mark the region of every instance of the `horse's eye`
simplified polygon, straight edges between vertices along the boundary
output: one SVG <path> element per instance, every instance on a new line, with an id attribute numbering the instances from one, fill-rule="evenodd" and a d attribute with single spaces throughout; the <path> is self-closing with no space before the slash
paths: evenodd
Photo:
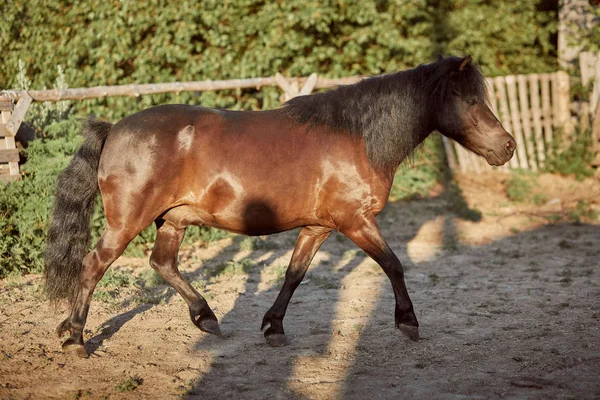
<path id="1" fill-rule="evenodd" d="M 476 105 L 477 104 L 477 100 L 473 98 L 466 100 L 467 105 L 472 106 Z"/>

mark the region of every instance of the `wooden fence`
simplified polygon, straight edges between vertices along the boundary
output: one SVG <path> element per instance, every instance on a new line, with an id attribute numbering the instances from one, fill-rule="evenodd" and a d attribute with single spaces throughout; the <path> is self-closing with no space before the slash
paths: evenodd
<path id="1" fill-rule="evenodd" d="M 564 71 L 548 74 L 537 74 L 487 78 L 493 110 L 506 129 L 514 135 L 517 145 L 516 156 L 512 158 L 509 165 L 499 168 L 506 171 L 510 168 L 523 168 L 535 170 L 543 166 L 546 155 L 557 132 L 560 128 L 568 139 L 572 132 L 569 105 L 569 77 Z M 264 86 L 279 86 L 283 91 L 282 102 L 298 95 L 308 94 L 317 89 L 358 82 L 363 77 L 353 77 L 337 79 L 326 79 L 313 74 L 307 78 L 285 78 L 278 73 L 275 77 L 229 80 L 110 86 L 105 86 L 59 90 L 5 91 L 0 93 L 0 109 L 2 113 L 0 124 L 0 180 L 8 180 L 19 179 L 18 153 L 14 138 L 29 106 L 32 101 L 48 101 L 77 100 L 115 96 L 130 96 L 135 97 L 146 94 L 192 91 L 205 91 L 247 88 L 260 88 Z M 467 151 L 459 145 L 444 138 L 444 144 L 448 157 L 450 167 L 463 172 L 472 171 L 478 172 L 490 168 L 484 160 Z"/>
<path id="2" fill-rule="evenodd" d="M 519 168 L 537 170 L 543 167 L 546 156 L 551 153 L 554 139 L 559 131 L 563 134 L 563 143 L 568 143 L 573 133 L 570 111 L 569 77 L 567 73 L 562 71 L 548 74 L 534 74 L 487 78 L 492 110 L 507 131 L 514 135 L 517 146 L 516 154 L 507 165 L 495 169 L 506 171 Z M 444 144 L 450 167 L 461 172 L 479 172 L 490 168 L 484 159 L 469 152 L 455 142 L 444 138 Z"/>

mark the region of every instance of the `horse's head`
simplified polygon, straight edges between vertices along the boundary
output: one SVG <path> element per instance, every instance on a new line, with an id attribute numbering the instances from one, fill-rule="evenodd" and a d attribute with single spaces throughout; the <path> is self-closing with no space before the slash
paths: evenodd
<path id="1" fill-rule="evenodd" d="M 485 80 L 478 67 L 471 62 L 471 56 L 462 58 L 450 57 L 437 61 L 446 65 L 440 73 L 445 75 L 438 76 L 437 92 L 439 96 L 435 102 L 437 110 L 436 129 L 446 136 L 456 141 L 473 152 L 485 158 L 490 165 L 499 166 L 508 162 L 513 155 L 516 145 L 513 137 L 505 130 L 489 108 L 487 102 L 487 93 Z"/>

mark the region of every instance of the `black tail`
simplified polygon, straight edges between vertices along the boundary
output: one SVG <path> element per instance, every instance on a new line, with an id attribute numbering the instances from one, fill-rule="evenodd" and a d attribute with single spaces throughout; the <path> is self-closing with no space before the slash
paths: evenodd
<path id="1" fill-rule="evenodd" d="M 90 223 L 98 190 L 98 165 L 103 146 L 112 124 L 90 118 L 83 125 L 84 142 L 67 167 L 58 177 L 56 194 L 45 254 L 45 288 L 48 298 L 52 301 L 57 301 L 63 299 L 74 301 L 80 284 L 80 277 L 82 269 L 82 260 L 89 250 L 91 238 Z"/>

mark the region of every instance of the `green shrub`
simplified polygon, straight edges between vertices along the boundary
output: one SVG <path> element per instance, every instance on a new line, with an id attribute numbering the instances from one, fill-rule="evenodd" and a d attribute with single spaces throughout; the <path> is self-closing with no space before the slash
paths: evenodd
<path id="1" fill-rule="evenodd" d="M 81 143 L 81 139 L 78 134 L 80 128 L 76 119 L 70 119 L 51 125 L 48 130 L 48 138 L 32 141 L 26 151 L 27 161 L 22 167 L 23 175 L 23 180 L 1 186 L 0 194 L 0 276 L 18 272 L 38 272 L 42 270 L 43 264 L 42 256 L 55 187 L 57 174 L 64 169 L 70 160 L 70 156 Z"/>
<path id="2" fill-rule="evenodd" d="M 426 0 L 331 0 L 316 2 L 307 0 L 268 2 L 257 0 L 208 0 L 200 2 L 108 2 L 96 0 L 73 2 L 26 0 L 6 3 L 0 21 L 0 45 L 3 57 L 0 72 L 0 88 L 15 88 L 21 58 L 31 79 L 31 90 L 54 87 L 58 63 L 64 68 L 64 78 L 74 87 L 123 84 L 244 78 L 273 75 L 278 72 L 293 76 L 306 76 L 313 72 L 330 77 L 377 74 L 395 71 L 431 61 L 438 52 L 449 54 L 472 54 L 487 75 L 553 71 L 558 67 L 552 37 L 557 27 L 556 11 L 544 11 L 542 1 Z M 168 102 L 192 103 L 225 108 L 272 108 L 278 104 L 279 90 L 271 88 L 265 90 L 249 90 L 152 95 L 135 98 L 117 98 L 86 100 L 76 104 L 77 109 L 113 120 L 151 105 Z"/>
<path id="3" fill-rule="evenodd" d="M 573 175 L 577 180 L 581 180 L 585 178 L 593 175 L 594 171 L 591 166 L 591 162 L 594 156 L 592 142 L 591 131 L 589 130 L 575 134 L 572 143 L 565 149 L 561 150 L 563 141 L 560 131 L 554 140 L 551 146 L 552 150 L 545 161 L 544 167 L 544 171 L 566 175 Z"/>
<path id="4" fill-rule="evenodd" d="M 133 391 L 143 384 L 144 379 L 136 375 L 129 377 L 121 382 L 115 386 L 115 389 L 119 392 L 128 392 Z"/>
<path id="5" fill-rule="evenodd" d="M 589 201 L 585 200 L 578 200 L 576 206 L 568 211 L 568 215 L 567 216 L 569 220 L 577 224 L 584 222 L 597 220 L 600 214 L 592 206 Z"/>
<path id="6" fill-rule="evenodd" d="M 506 183 L 508 199 L 517 202 L 525 202 L 531 200 L 533 195 L 533 191 L 537 186 L 537 175 L 530 171 L 518 169 L 512 172 L 511 178 Z"/>
<path id="7" fill-rule="evenodd" d="M 134 284 L 136 280 L 132 273 L 133 272 L 117 270 L 119 269 L 110 268 L 106 272 L 103 277 L 98 283 L 98 287 L 105 288 L 113 288 L 126 287 L 130 286 Z"/>
<path id="8" fill-rule="evenodd" d="M 441 181 L 443 177 L 443 172 L 446 167 L 445 164 L 444 152 L 440 134 L 434 134 L 425 141 L 400 167 L 396 173 L 392 186 L 390 196 L 391 201 L 405 200 L 417 198 L 427 197 L 436 183 Z"/>
<path id="9" fill-rule="evenodd" d="M 211 275 L 215 277 L 222 275 L 242 275 L 247 274 L 256 266 L 256 262 L 250 259 L 243 259 L 239 261 L 231 260 L 225 263 L 219 265 L 214 268 Z"/>

